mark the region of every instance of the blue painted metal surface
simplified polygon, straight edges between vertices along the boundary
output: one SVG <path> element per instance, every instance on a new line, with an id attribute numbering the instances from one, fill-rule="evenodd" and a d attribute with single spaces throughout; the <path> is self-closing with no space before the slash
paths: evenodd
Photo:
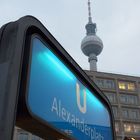
<path id="1" fill-rule="evenodd" d="M 45 121 L 54 127 L 63 131 L 67 131 L 71 135 L 78 140 L 112 140 L 112 134 L 110 118 L 109 113 L 107 109 L 95 95 L 95 93 L 91 93 L 91 91 L 87 88 L 85 86 L 57 56 L 44 44 L 37 38 L 34 38 L 32 45 L 33 45 L 32 54 L 30 74 L 29 88 L 28 92 L 27 101 L 29 108 L 33 115 L 34 115 Z"/>

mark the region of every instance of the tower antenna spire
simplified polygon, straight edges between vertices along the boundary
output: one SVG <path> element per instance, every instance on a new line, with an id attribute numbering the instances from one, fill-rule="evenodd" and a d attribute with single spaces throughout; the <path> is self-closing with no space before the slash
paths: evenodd
<path id="1" fill-rule="evenodd" d="M 89 23 L 92 23 L 91 10 L 91 4 L 90 0 L 88 0 L 88 15 Z"/>

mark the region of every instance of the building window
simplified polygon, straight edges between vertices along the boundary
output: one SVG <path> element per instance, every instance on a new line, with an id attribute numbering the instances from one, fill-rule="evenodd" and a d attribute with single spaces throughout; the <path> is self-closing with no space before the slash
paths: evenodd
<path id="1" fill-rule="evenodd" d="M 136 124 L 124 123 L 124 131 L 128 133 L 135 133 L 140 134 L 140 124 Z"/>
<path id="2" fill-rule="evenodd" d="M 135 91 L 136 87 L 135 88 L 135 83 L 131 82 L 124 82 L 120 81 L 119 83 L 118 81 L 118 86 L 120 90 L 126 90 L 131 91 Z"/>
<path id="3" fill-rule="evenodd" d="M 117 102 L 116 95 L 117 94 L 113 93 L 105 92 L 105 94 L 111 103 L 116 103 Z"/>
<path id="4" fill-rule="evenodd" d="M 120 130 L 119 125 L 119 123 L 118 122 L 115 122 L 115 130 L 117 134 Z"/>
<path id="5" fill-rule="evenodd" d="M 128 99 L 127 95 L 120 95 L 120 102 L 126 104 L 128 104 Z"/>
<path id="6" fill-rule="evenodd" d="M 131 95 L 129 96 L 128 97 L 129 104 L 138 105 L 138 97 L 136 96 Z"/>
<path id="7" fill-rule="evenodd" d="M 119 89 L 125 90 L 126 88 L 126 86 L 124 82 L 119 82 Z"/>
<path id="8" fill-rule="evenodd" d="M 133 110 L 132 112 L 131 110 L 130 117 L 132 119 L 137 119 L 138 114 L 136 113 L 139 113 L 135 110 Z"/>
<path id="9" fill-rule="evenodd" d="M 98 79 L 94 82 L 100 87 L 103 88 L 104 86 L 104 81 L 100 79 Z"/>
<path id="10" fill-rule="evenodd" d="M 128 90 L 135 91 L 135 84 L 133 83 L 129 83 L 127 84 L 128 86 Z"/>
<path id="11" fill-rule="evenodd" d="M 134 124 L 134 132 L 140 134 L 140 124 Z"/>
<path id="12" fill-rule="evenodd" d="M 137 105 L 138 105 L 138 96 L 134 95 L 129 95 L 121 94 L 120 97 L 120 103 L 126 104 Z"/>
<path id="13" fill-rule="evenodd" d="M 135 119 L 133 120 L 137 119 L 140 119 L 140 112 L 138 108 L 138 110 L 134 109 L 130 109 L 129 111 L 129 115 L 130 119 Z"/>
<path id="14" fill-rule="evenodd" d="M 124 126 L 124 132 L 131 133 L 133 132 L 133 125 L 128 123 L 125 123 Z"/>
<path id="15" fill-rule="evenodd" d="M 118 108 L 116 107 L 112 107 L 114 116 L 116 119 L 119 115 L 118 114 Z"/>
<path id="16" fill-rule="evenodd" d="M 122 117 L 125 118 L 129 118 L 129 110 L 127 109 L 122 109 Z"/>
<path id="17" fill-rule="evenodd" d="M 100 88 L 111 89 L 115 89 L 115 82 L 113 80 L 107 79 L 99 79 L 99 78 L 95 80 L 95 82 Z"/>
<path id="18" fill-rule="evenodd" d="M 140 119 L 140 113 L 139 109 L 132 109 L 126 108 L 122 108 L 122 117 L 125 119 L 132 119 L 133 120 Z"/>
<path id="19" fill-rule="evenodd" d="M 18 140 L 28 140 L 28 133 L 24 132 L 18 132 Z"/>

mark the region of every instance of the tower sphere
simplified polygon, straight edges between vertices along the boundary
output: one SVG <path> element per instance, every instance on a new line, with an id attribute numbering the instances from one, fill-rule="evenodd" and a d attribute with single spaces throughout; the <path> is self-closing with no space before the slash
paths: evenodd
<path id="1" fill-rule="evenodd" d="M 95 34 L 91 34 L 93 35 L 89 35 L 85 36 L 81 43 L 81 47 L 82 51 L 86 56 L 90 56 L 90 54 L 95 54 L 96 56 L 100 54 L 102 51 L 103 47 L 103 43 L 101 39 Z"/>

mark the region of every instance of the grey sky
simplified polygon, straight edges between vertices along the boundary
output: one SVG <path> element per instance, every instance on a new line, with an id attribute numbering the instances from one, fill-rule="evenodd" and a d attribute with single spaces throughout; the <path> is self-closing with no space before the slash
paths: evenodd
<path id="1" fill-rule="evenodd" d="M 104 48 L 98 59 L 97 67 L 98 65 L 98 71 L 118 73 L 125 74 L 136 75 L 140 76 L 140 0 L 91 0 L 92 6 L 91 4 L 93 20 L 97 23 L 98 30 L 97 34 L 102 40 L 104 44 Z M 55 37 L 83 69 L 89 69 L 88 59 L 81 51 L 80 47 L 81 41 L 85 35 L 85 25 L 88 19 L 87 16 L 87 0 L 39 0 L 41 1 L 25 0 L 21 1 L 17 0 L 1 0 L 0 5 L 0 26 L 10 21 L 16 20 L 21 17 L 25 15 L 32 15 L 38 18 Z"/>

